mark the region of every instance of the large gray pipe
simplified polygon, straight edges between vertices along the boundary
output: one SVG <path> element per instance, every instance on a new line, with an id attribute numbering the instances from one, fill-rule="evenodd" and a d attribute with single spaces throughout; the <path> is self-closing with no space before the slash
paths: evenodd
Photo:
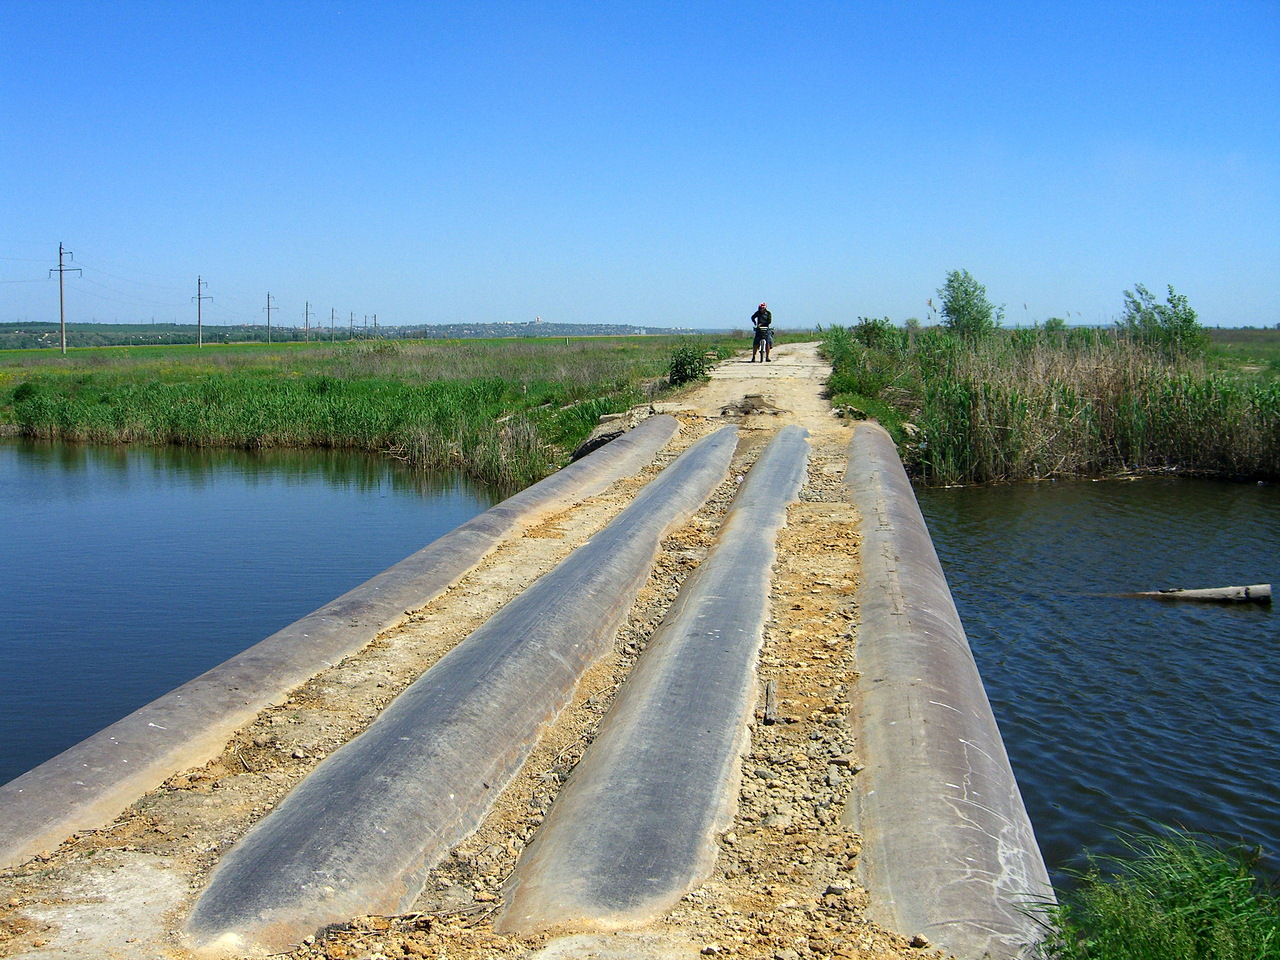
<path id="1" fill-rule="evenodd" d="M 808 450 L 803 428 L 792 426 L 781 429 L 751 470 L 722 525 L 711 553 L 686 583 L 601 726 L 600 732 L 552 807 L 534 841 L 518 862 L 498 929 L 527 933 L 563 926 L 601 930 L 631 927 L 654 920 L 712 872 L 717 851 L 714 835 L 733 821 L 741 759 L 754 700 L 756 667 L 767 612 L 776 534 L 803 484 Z"/>
<path id="2" fill-rule="evenodd" d="M 402 622 L 408 612 L 435 599 L 503 541 L 644 467 L 679 429 L 674 417 L 652 417 L 624 436 L 479 515 L 398 564 L 254 646 L 151 703 L 0 788 L 0 868 L 15 865 L 59 844 L 76 831 L 104 826 L 139 797 L 175 773 L 218 756 L 233 733 L 323 669 L 356 652 L 383 631 Z"/>
<path id="3" fill-rule="evenodd" d="M 221 861 L 186 927 L 195 944 L 242 953 L 281 952 L 324 925 L 359 915 L 404 912 L 422 889 L 428 872 L 455 844 L 475 830 L 547 726 L 570 701 L 581 675 L 611 648 L 614 636 L 650 571 L 664 535 L 695 512 L 726 474 L 736 443 L 736 428 L 728 427 L 698 442 L 663 472 L 611 524 L 487 621 L 398 697 L 365 733 L 330 756 Z"/>
<path id="4" fill-rule="evenodd" d="M 857 779 L 844 819 L 864 837 L 860 861 L 874 919 L 906 935 L 920 934 L 964 960 L 1028 957 L 1043 931 L 1035 908 L 1052 898 L 1047 872 L 954 603 L 915 497 L 891 439 L 877 423 L 858 425 L 850 450 L 847 483 L 862 520 L 860 611 L 857 658 L 860 675 L 853 713 L 866 766 Z"/>

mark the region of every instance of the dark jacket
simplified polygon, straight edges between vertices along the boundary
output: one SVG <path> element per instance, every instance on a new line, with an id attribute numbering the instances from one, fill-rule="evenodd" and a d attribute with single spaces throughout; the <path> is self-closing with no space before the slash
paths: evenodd
<path id="1" fill-rule="evenodd" d="M 751 319 L 754 325 L 761 327 L 767 327 L 771 325 L 772 319 L 771 312 L 766 308 L 758 308 L 756 312 L 752 315 Z"/>

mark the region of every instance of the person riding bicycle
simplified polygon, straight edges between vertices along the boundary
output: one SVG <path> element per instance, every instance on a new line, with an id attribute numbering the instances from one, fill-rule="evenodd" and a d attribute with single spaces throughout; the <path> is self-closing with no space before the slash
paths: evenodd
<path id="1" fill-rule="evenodd" d="M 760 353 L 762 362 L 771 362 L 770 353 L 773 340 L 772 316 L 766 304 L 762 302 L 751 318 L 754 330 L 753 348 L 751 362 L 756 362 L 756 355 Z"/>

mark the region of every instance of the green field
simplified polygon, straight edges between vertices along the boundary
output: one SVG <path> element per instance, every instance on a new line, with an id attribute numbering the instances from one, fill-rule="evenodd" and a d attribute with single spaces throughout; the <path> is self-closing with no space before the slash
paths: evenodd
<path id="1" fill-rule="evenodd" d="M 735 338 L 646 336 L 555 339 L 263 344 L 237 344 L 199 349 L 190 345 L 72 349 L 65 357 L 49 349 L 0 351 L 0 422 L 23 437 L 77 442 L 173 444 L 202 447 L 333 447 L 392 455 L 421 466 L 459 468 L 482 481 L 526 485 L 558 467 L 605 413 L 620 412 L 665 390 L 670 358 L 679 345 L 726 355 Z"/>
<path id="2" fill-rule="evenodd" d="M 1280 377 L 1280 328 L 1243 328 L 1235 329 L 1209 328 L 1207 332 L 1212 345 L 1211 352 L 1227 365 L 1233 364 L 1247 372 L 1261 372 L 1273 377 Z"/>

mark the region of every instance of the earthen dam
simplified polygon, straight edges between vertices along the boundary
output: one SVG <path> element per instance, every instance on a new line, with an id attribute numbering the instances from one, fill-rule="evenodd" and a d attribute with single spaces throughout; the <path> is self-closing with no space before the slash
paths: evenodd
<path id="1" fill-rule="evenodd" d="M 1 954 L 24 957 L 495 956 L 569 957 L 938 956 L 1009 958 L 1032 956 L 1053 890 L 937 556 L 892 441 L 876 423 L 840 421 L 820 397 L 825 369 L 812 345 L 779 345 L 769 367 L 728 360 L 708 385 L 674 402 L 633 411 L 608 443 L 446 535 L 367 583 L 0 788 Z"/>

